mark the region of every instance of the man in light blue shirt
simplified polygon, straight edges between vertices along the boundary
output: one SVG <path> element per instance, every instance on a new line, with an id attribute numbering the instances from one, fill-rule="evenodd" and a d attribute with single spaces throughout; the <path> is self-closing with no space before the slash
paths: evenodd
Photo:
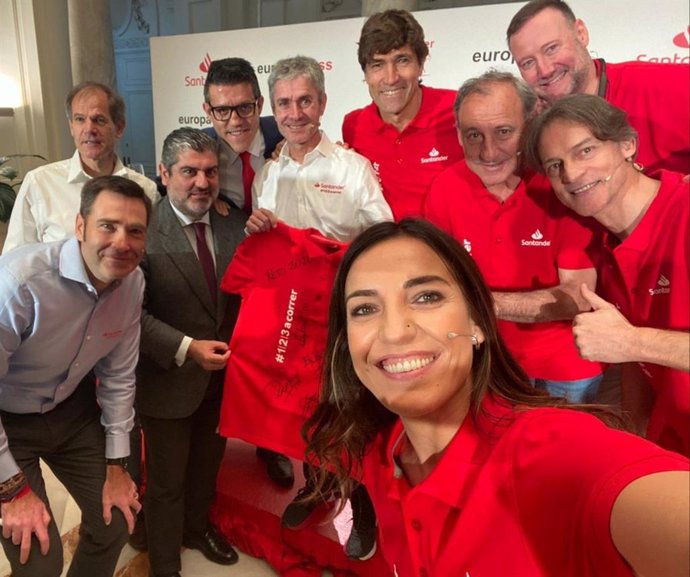
<path id="1" fill-rule="evenodd" d="M 76 238 L 19 248 L 0 258 L 0 479 L 0 510 L 2 517 L 2 545 L 12 567 L 13 576 L 59 576 L 64 568 L 60 535 L 51 515 L 39 466 L 39 458 L 48 465 L 78 503 L 83 514 L 80 540 L 67 576 L 72 577 L 112 576 L 121 550 L 134 524 L 134 515 L 139 509 L 135 486 L 125 469 L 129 452 L 129 432 L 133 424 L 134 372 L 138 356 L 141 309 L 144 281 L 138 265 L 143 256 L 151 203 L 139 185 L 118 175 L 91 179 L 83 186 L 80 212 L 76 219 Z"/>

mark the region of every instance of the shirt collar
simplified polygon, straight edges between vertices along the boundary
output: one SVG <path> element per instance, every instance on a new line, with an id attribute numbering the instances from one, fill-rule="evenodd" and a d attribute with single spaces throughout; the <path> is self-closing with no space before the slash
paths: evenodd
<path id="1" fill-rule="evenodd" d="M 70 183 L 82 183 L 86 182 L 92 178 L 89 174 L 84 171 L 80 158 L 78 149 L 76 150 L 70 160 L 69 164 L 67 181 Z M 126 176 L 127 172 L 119 157 L 116 157 L 116 161 L 112 175 L 122 176 Z"/>
<path id="2" fill-rule="evenodd" d="M 321 138 L 316 147 L 305 155 L 304 162 L 303 164 L 308 164 L 320 157 L 331 157 L 334 153 L 336 146 L 326 135 L 323 131 L 320 130 Z M 294 161 L 289 154 L 289 144 L 286 142 L 282 148 L 280 153 L 278 159 L 282 166 Z"/>
<path id="3" fill-rule="evenodd" d="M 432 473 L 415 487 L 411 489 L 404 476 L 396 477 L 395 473 L 400 470 L 395 460 L 402 446 L 401 440 L 404 430 L 400 420 L 395 424 L 389 438 L 386 454 L 387 469 L 393 473 L 388 493 L 400 499 L 411 490 L 420 491 L 453 507 L 461 507 L 463 499 L 467 496 L 467 486 L 471 486 L 491 452 L 495 443 L 499 439 L 507 425 L 512 422 L 513 409 L 505 403 L 500 403 L 491 393 L 487 393 L 483 399 L 478 415 L 468 414 Z"/>
<path id="4" fill-rule="evenodd" d="M 188 226 L 198 222 L 210 225 L 209 211 L 206 212 L 200 219 L 194 220 L 177 209 L 171 201 L 170 205 L 175 215 L 179 221 L 182 227 Z"/>
<path id="5" fill-rule="evenodd" d="M 91 282 L 81 253 L 80 244 L 77 238 L 73 236 L 65 240 L 60 250 L 58 267 L 60 276 L 66 279 L 85 285 L 89 291 L 98 298 L 98 292 Z M 119 279 L 111 283 L 105 291 L 110 292 L 122 283 Z"/>

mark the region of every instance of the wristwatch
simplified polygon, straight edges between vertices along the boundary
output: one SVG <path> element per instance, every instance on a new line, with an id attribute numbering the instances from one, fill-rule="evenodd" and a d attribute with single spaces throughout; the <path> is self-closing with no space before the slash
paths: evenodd
<path id="1" fill-rule="evenodd" d="M 121 458 L 106 458 L 106 465 L 114 465 L 121 466 L 123 469 L 128 470 L 129 461 L 129 457 L 123 457 Z"/>

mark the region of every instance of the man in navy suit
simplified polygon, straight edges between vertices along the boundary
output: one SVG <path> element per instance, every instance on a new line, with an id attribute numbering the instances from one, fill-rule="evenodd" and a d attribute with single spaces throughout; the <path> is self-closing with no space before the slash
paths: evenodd
<path id="1" fill-rule="evenodd" d="M 217 140 L 220 166 L 220 194 L 247 213 L 251 215 L 251 182 L 255 173 L 259 173 L 266 159 L 270 158 L 277 144 L 282 139 L 273 116 L 260 117 L 264 102 L 254 69 L 247 60 L 240 58 L 227 58 L 212 62 L 205 82 L 203 107 L 214 127 L 206 130 Z"/>
<path id="2" fill-rule="evenodd" d="M 247 60 L 240 58 L 227 58 L 212 62 L 204 86 L 204 110 L 211 120 L 214 128 L 205 130 L 218 141 L 220 196 L 242 210 L 249 216 L 252 212 L 251 189 L 254 175 L 260 173 L 265 161 L 269 159 L 282 137 L 272 116 L 260 117 L 264 102 L 254 69 Z M 291 461 L 286 457 L 270 450 L 258 448 L 257 455 L 265 462 L 269 478 L 282 488 L 290 488 L 294 482 L 294 475 Z"/>

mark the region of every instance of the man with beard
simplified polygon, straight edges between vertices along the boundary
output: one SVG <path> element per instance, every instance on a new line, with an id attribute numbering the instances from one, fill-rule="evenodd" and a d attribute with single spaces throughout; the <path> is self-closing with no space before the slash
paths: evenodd
<path id="1" fill-rule="evenodd" d="M 537 92 L 545 107 L 565 96 L 578 93 L 598 95 L 627 113 L 631 124 L 637 131 L 640 146 L 637 161 L 650 173 L 661 168 L 686 174 L 690 171 L 690 65 L 641 62 L 606 63 L 602 58 L 592 59 L 587 47 L 589 43 L 589 32 L 584 22 L 576 18 L 570 7 L 561 0 L 532 0 L 520 9 L 512 19 L 507 31 L 508 44 L 522 76 Z"/>
<path id="2" fill-rule="evenodd" d="M 244 214 L 236 209 L 224 217 L 210 209 L 218 194 L 218 158 L 214 139 L 198 129 L 180 128 L 168 135 L 164 141 L 160 171 L 168 193 L 154 208 L 145 258 L 141 265 L 147 281 L 142 318 L 141 356 L 137 369 L 137 406 L 146 440 L 147 489 L 144 501 L 151 573 L 155 577 L 179 577 L 181 545 L 198 550 L 212 562 L 227 565 L 238 561 L 238 555 L 209 522 L 208 513 L 215 498 L 216 478 L 224 452 L 225 440 L 217 434 L 224 370 L 230 354 L 227 344 L 235 322 L 238 303 L 219 291 L 219 280 L 243 238 Z"/>

